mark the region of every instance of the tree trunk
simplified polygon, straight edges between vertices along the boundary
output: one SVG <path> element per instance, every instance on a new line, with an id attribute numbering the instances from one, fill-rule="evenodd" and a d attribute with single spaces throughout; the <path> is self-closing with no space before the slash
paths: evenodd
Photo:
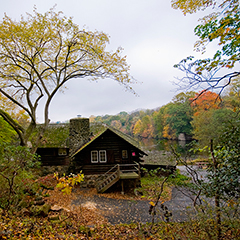
<path id="1" fill-rule="evenodd" d="M 220 204 L 220 200 L 219 189 L 217 189 L 214 197 L 215 199 L 215 203 L 216 217 L 216 221 L 217 235 L 217 239 L 220 240 L 221 238 L 221 215 Z M 213 148 L 213 141 L 211 138 L 210 146 L 211 158 L 212 156 L 214 171 L 214 173 L 215 175 L 218 168 L 218 163 L 216 159 L 215 158 Z M 216 186 L 217 188 L 219 187 L 217 186 Z"/>

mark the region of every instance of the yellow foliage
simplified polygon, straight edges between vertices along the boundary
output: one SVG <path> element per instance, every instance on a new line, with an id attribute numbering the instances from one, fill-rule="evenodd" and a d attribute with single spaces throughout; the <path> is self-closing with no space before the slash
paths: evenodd
<path id="1" fill-rule="evenodd" d="M 135 124 L 133 130 L 133 134 L 136 135 L 141 134 L 142 125 L 142 121 L 139 119 Z"/>
<path id="2" fill-rule="evenodd" d="M 169 124 L 168 124 L 164 126 L 163 131 L 163 137 L 169 139 L 175 139 L 176 137 L 176 131 L 170 128 Z"/>
<path id="3" fill-rule="evenodd" d="M 152 202 L 149 202 L 150 205 L 154 207 L 155 206 L 154 202 L 150 201 Z"/>
<path id="4" fill-rule="evenodd" d="M 72 188 L 78 183 L 82 182 L 84 179 L 84 175 L 82 173 L 76 174 L 78 175 L 71 174 L 68 176 L 63 175 L 60 179 L 58 173 L 54 173 L 54 176 L 58 182 L 57 186 L 55 187 L 62 189 L 60 190 L 64 193 L 62 194 L 70 194 L 72 192 Z"/>
<path id="5" fill-rule="evenodd" d="M 21 144 L 25 145 L 33 133 L 36 127 L 38 107 L 41 100 L 41 106 L 44 110 L 44 118 L 45 122 L 42 129 L 43 133 L 47 127 L 49 120 L 49 106 L 56 93 L 64 89 L 65 83 L 72 79 L 88 77 L 88 79 L 95 80 L 101 78 L 111 78 L 124 85 L 124 87 L 134 93 L 130 84 L 135 82 L 129 72 L 130 67 L 127 63 L 126 56 L 121 56 L 123 48 L 119 48 L 115 51 L 107 51 L 107 45 L 109 42 L 109 36 L 103 32 L 97 31 L 88 31 L 82 29 L 69 18 L 65 17 L 61 12 L 56 12 L 52 9 L 44 14 L 38 13 L 35 7 L 33 13 L 21 18 L 20 21 L 16 21 L 5 15 L 0 24 L 0 79 L 1 77 L 0 87 L 1 99 L 3 95 L 9 100 L 9 103 L 14 104 L 13 113 L 18 108 L 24 111 L 19 113 L 27 114 L 31 122 L 24 126 L 21 124 L 12 124 L 22 142 Z M 9 112 L 10 117 L 7 121 L 13 123 L 17 118 Z M 40 139 L 36 138 L 36 145 Z"/>
<path id="6" fill-rule="evenodd" d="M 215 5 L 216 3 L 216 1 L 212 0 L 204 1 L 206 0 L 198 0 L 200 1 L 192 0 L 173 0 L 171 1 L 172 5 L 172 8 L 176 9 L 180 9 L 184 14 L 185 16 L 188 13 L 194 13 L 200 10 L 203 10 L 210 6 Z"/>

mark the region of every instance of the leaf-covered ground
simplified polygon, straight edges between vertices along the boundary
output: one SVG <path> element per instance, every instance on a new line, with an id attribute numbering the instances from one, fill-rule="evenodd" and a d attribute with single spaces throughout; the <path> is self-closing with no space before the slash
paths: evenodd
<path id="1" fill-rule="evenodd" d="M 202 226 L 201 222 L 179 223 L 164 223 L 155 224 L 152 228 L 151 225 L 138 223 L 125 225 L 124 224 L 112 225 L 106 223 L 97 225 L 91 227 L 87 227 L 81 224 L 76 216 L 66 214 L 62 220 L 56 221 L 50 221 L 46 218 L 40 218 L 14 217 L 10 218 L 6 217 L 2 217 L 0 227 L 0 239 L 52 239 L 50 240 L 59 239 L 103 239 L 113 239 L 133 239 L 137 240 L 144 239 L 179 239 L 183 240 L 188 239 L 196 240 L 203 239 L 216 239 L 216 229 L 212 221 Z M 240 230 L 224 226 L 222 230 L 223 239 L 230 240 L 239 239 Z"/>
<path id="2" fill-rule="evenodd" d="M 215 235 L 216 227 L 211 219 L 206 223 L 198 221 L 194 221 L 183 223 L 172 223 L 160 222 L 154 225 L 137 222 L 129 224 L 110 224 L 106 215 L 106 209 L 98 209 L 94 201 L 86 201 L 81 204 L 71 204 L 78 200 L 80 195 L 84 199 L 93 199 L 97 194 L 95 189 L 88 190 L 78 189 L 74 190 L 70 195 L 63 195 L 61 191 L 55 188 L 54 190 L 49 190 L 45 192 L 46 196 L 44 200 L 51 204 L 52 210 L 47 217 L 40 217 L 26 216 L 21 212 L 16 212 L 12 215 L 8 215 L 0 214 L 1 219 L 0 224 L 0 239 L 88 239 L 137 239 L 197 239 L 215 239 Z M 223 239 L 237 239 L 240 234 L 239 222 L 235 222 L 231 227 L 227 224 L 222 227 Z M 141 197 L 136 197 L 132 194 L 127 194 L 123 195 L 119 192 L 111 193 L 101 194 L 102 199 L 127 200 L 136 201 L 142 199 Z"/>

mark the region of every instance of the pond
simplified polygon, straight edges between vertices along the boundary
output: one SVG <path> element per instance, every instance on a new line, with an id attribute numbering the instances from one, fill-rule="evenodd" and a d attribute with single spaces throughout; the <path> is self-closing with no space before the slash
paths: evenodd
<path id="1" fill-rule="evenodd" d="M 173 154 L 172 152 L 172 148 L 174 148 L 177 153 L 181 154 L 182 157 L 185 157 L 192 145 L 188 144 L 192 142 L 190 141 L 180 141 L 166 140 L 146 139 L 141 139 L 140 141 L 140 145 L 143 151 L 149 155 L 145 156 L 141 159 L 144 160 L 144 164 L 171 166 L 176 166 L 176 158 Z"/>
<path id="2" fill-rule="evenodd" d="M 157 139 L 142 139 L 137 141 L 141 142 L 140 143 L 140 145 L 144 150 L 149 151 L 165 151 L 169 152 L 173 151 L 171 150 L 172 146 L 176 151 L 182 155 L 185 155 L 188 151 L 190 148 L 189 143 L 190 145 L 191 141 L 181 141 L 175 140 Z"/>

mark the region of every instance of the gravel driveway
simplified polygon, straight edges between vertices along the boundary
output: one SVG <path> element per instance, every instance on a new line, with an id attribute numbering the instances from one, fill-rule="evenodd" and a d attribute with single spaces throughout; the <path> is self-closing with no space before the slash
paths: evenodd
<path id="1" fill-rule="evenodd" d="M 107 198 L 100 195 L 86 196 L 80 196 L 71 203 L 77 205 L 83 205 L 93 206 L 97 208 L 108 221 L 112 224 L 126 223 L 139 222 L 144 223 L 152 221 L 152 217 L 149 213 L 150 201 L 140 200 L 128 200 Z M 184 194 L 175 188 L 174 188 L 172 192 L 172 198 L 170 201 L 166 201 L 162 207 L 160 203 L 157 207 L 157 209 L 155 217 L 155 221 L 165 219 L 164 214 L 167 212 L 172 214 L 169 221 L 184 221 L 188 219 L 189 213 L 193 212 L 193 208 L 185 208 L 192 205 L 192 200 L 184 195 Z"/>
<path id="2" fill-rule="evenodd" d="M 131 200 L 113 199 L 104 197 L 100 195 L 87 196 L 89 197 L 80 196 L 75 200 L 72 203 L 76 205 L 91 205 L 95 207 L 100 210 L 103 216 L 112 224 L 124 223 L 139 222 L 144 223 L 152 221 L 152 217 L 149 213 L 150 201 L 138 200 Z M 186 221 L 189 217 L 189 215 L 194 215 L 193 203 L 192 199 L 186 196 L 191 194 L 185 189 L 181 189 L 181 191 L 176 188 L 173 188 L 172 193 L 172 198 L 170 201 L 166 201 L 162 207 L 159 202 L 157 209 L 155 217 L 155 221 L 160 220 L 167 220 L 164 216 L 166 213 L 166 211 L 171 214 L 170 221 L 180 221 L 178 222 Z M 179 168 L 182 174 L 188 175 L 184 166 L 180 166 Z M 200 174 L 204 177 L 207 172 L 203 170 L 200 170 Z"/>

